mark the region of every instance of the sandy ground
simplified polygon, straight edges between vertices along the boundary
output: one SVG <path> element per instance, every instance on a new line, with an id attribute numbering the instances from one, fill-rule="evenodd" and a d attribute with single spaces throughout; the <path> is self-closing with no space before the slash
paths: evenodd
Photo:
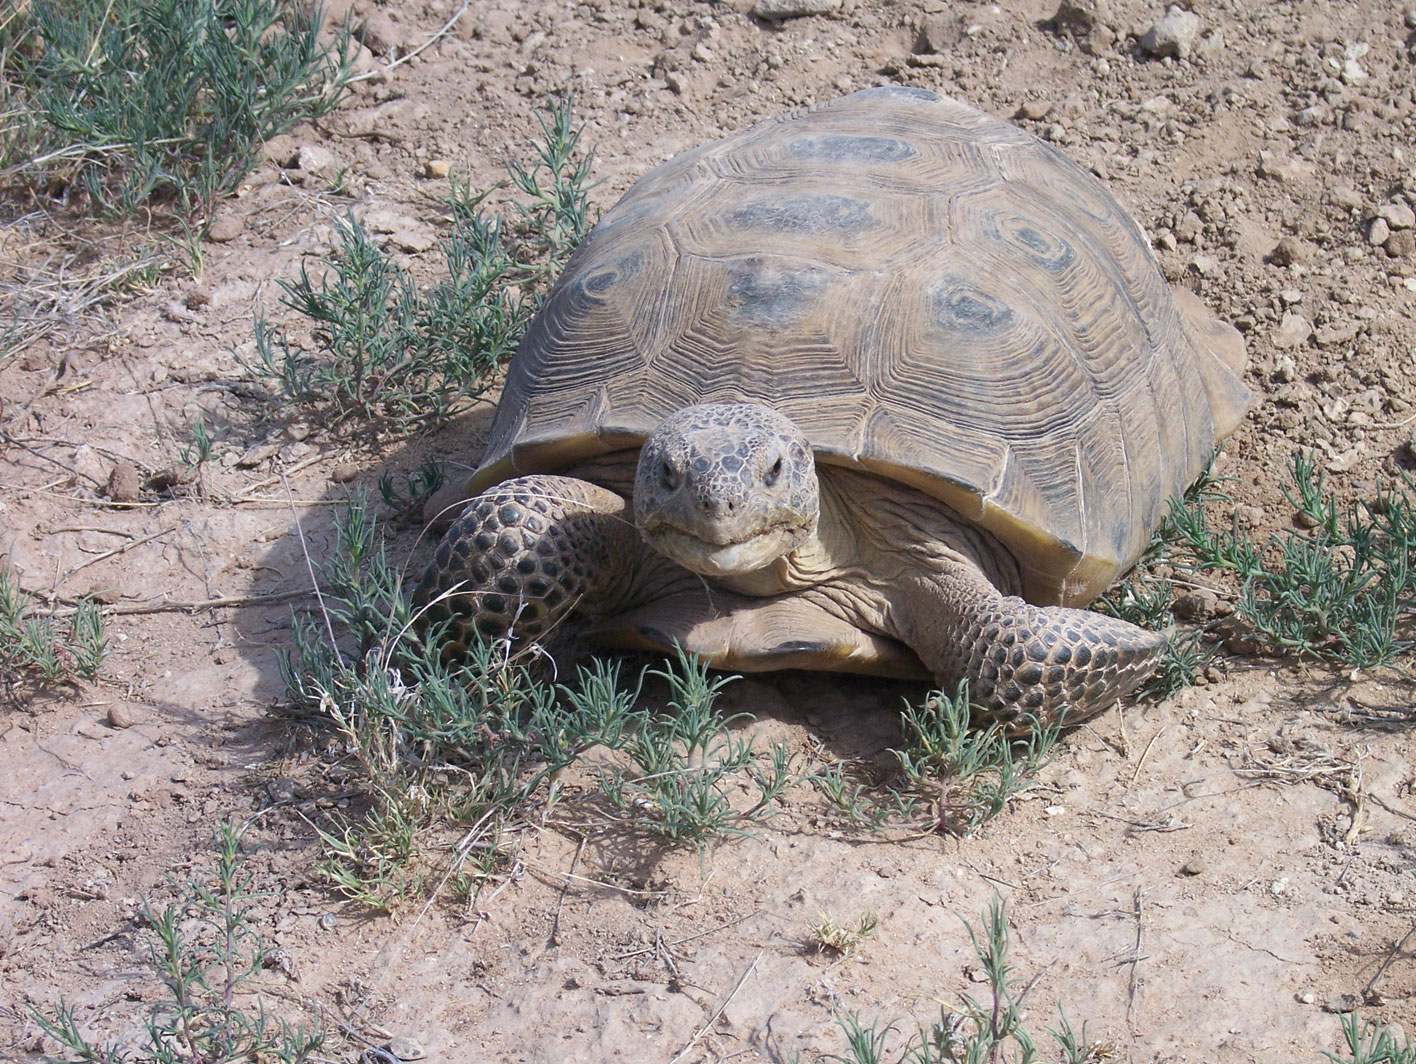
<path id="1" fill-rule="evenodd" d="M 448 185 L 428 163 L 448 160 L 485 186 L 529 137 L 543 96 L 571 90 L 595 151 L 601 208 L 659 160 L 782 110 L 880 83 L 938 88 L 1027 127 L 1102 176 L 1152 236 L 1162 268 L 1245 332 L 1258 404 L 1221 459 L 1243 518 L 1277 530 L 1292 517 L 1278 487 L 1293 448 L 1311 447 L 1344 499 L 1416 464 L 1416 265 L 1410 207 L 1416 204 L 1416 12 L 1392 3 L 1234 0 L 1198 5 L 1180 56 L 1149 54 L 1141 40 L 1165 10 L 1137 0 L 1080 0 L 1056 28 L 1054 3 L 841 2 L 827 13 L 768 22 L 740 3 L 476 0 L 417 56 L 388 71 L 460 12 L 451 0 L 352 1 L 374 71 L 339 112 L 282 140 L 226 207 L 198 278 L 170 273 L 149 293 L 66 327 L 0 366 L 0 514 L 5 550 L 26 588 L 64 598 L 99 590 L 111 604 L 111 658 L 103 682 L 0 706 L 0 1055 L 21 1059 L 52 1051 L 22 1006 L 69 1000 L 92 1032 L 131 1036 L 159 994 L 132 919 L 138 900 L 209 864 L 211 824 L 264 811 L 250 832 L 262 930 L 290 961 L 269 979 L 279 1008 L 311 1001 L 379 1043 L 410 1038 L 429 1059 L 542 1061 L 779 1060 L 842 1049 L 833 1010 L 912 1025 L 981 987 L 964 923 L 1003 894 L 1034 1031 L 1053 1022 L 1055 1001 L 1123 1061 L 1294 1061 L 1338 1048 L 1342 1008 L 1410 1026 L 1416 1018 L 1416 955 L 1403 940 L 1416 919 L 1410 673 L 1346 674 L 1264 658 L 1229 658 L 1228 672 L 1161 705 L 1123 707 L 1072 733 L 1033 791 L 974 838 L 881 839 L 841 824 L 803 787 L 757 833 L 698 852 L 643 850 L 566 812 L 519 836 L 513 871 L 469 908 L 444 900 L 382 918 L 338 899 L 315 875 L 319 844 L 310 826 L 342 800 L 338 744 L 271 719 L 291 602 L 309 586 L 294 514 L 315 557 L 330 551 L 332 504 L 385 470 L 407 471 L 432 452 L 472 466 L 490 415 L 480 407 L 434 437 L 392 443 L 329 433 L 303 414 L 274 420 L 232 355 L 250 350 L 254 311 L 278 312 L 272 281 L 331 248 L 333 219 L 351 209 L 421 276 L 432 276 Z M 917 687 L 790 674 L 735 684 L 731 704 L 755 714 L 765 735 L 869 763 L 900 742 L 894 708 Z M 202 493 L 112 506 L 105 487 L 117 461 L 147 472 L 171 465 L 197 415 L 221 431 Z M 880 928 L 844 960 L 817 953 L 807 926 L 821 911 L 847 922 L 869 909 Z M 73 219 L 30 212 L 6 230 L 11 270 Z M 343 166 L 349 193 L 329 191 Z"/>

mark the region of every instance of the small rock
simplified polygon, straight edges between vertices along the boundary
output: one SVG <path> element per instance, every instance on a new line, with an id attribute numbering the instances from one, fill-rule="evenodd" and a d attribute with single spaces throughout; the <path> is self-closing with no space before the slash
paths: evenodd
<path id="1" fill-rule="evenodd" d="M 676 95 L 683 96 L 687 87 L 685 79 L 676 71 L 665 71 L 664 79 L 666 86 Z"/>
<path id="2" fill-rule="evenodd" d="M 1392 233 L 1388 238 L 1384 246 L 1387 255 L 1392 258 L 1416 256 L 1416 231 L 1410 229 Z"/>
<path id="3" fill-rule="evenodd" d="M 942 54 L 948 52 L 963 39 L 965 32 L 965 20 L 962 14 L 954 12 L 944 12 L 926 15 L 919 28 L 914 48 L 915 52 L 921 54 Z"/>
<path id="4" fill-rule="evenodd" d="M 1235 519 L 1241 527 L 1250 528 L 1257 528 L 1262 527 L 1264 522 L 1269 516 L 1269 511 L 1264 510 L 1262 506 L 1235 506 Z"/>
<path id="5" fill-rule="evenodd" d="M 1297 264 L 1304 264 L 1311 261 L 1313 251 L 1312 246 L 1292 235 L 1285 235 L 1278 243 L 1271 252 L 1269 258 L 1275 265 L 1286 266 Z"/>
<path id="6" fill-rule="evenodd" d="M 422 1059 L 426 1052 L 416 1039 L 405 1036 L 395 1036 L 390 1041 L 389 1050 L 393 1056 L 402 1061 L 410 1061 Z"/>
<path id="7" fill-rule="evenodd" d="M 1203 222 L 1195 211 L 1189 210 L 1177 221 L 1174 232 L 1177 239 L 1186 243 L 1195 243 L 1203 229 Z"/>
<path id="8" fill-rule="evenodd" d="M 1322 124 L 1329 116 L 1326 108 L 1319 104 L 1306 107 L 1297 113 L 1294 120 L 1298 126 L 1308 128 Z"/>
<path id="9" fill-rule="evenodd" d="M 1050 101 L 1042 100 L 1033 100 L 1022 103 L 1014 114 L 1016 118 L 1028 120 L 1039 120 L 1046 117 L 1053 110 L 1053 105 Z"/>
<path id="10" fill-rule="evenodd" d="M 171 466 L 158 471 L 147 478 L 145 485 L 148 490 L 159 492 L 165 492 L 190 483 L 195 479 L 196 471 L 192 468 L 184 466 Z"/>
<path id="11" fill-rule="evenodd" d="M 1416 29 L 1416 6 L 1405 8 L 1403 16 L 1403 20 L 1406 27 L 1410 29 Z"/>
<path id="12" fill-rule="evenodd" d="M 442 159 L 431 159 L 424 163 L 423 172 L 425 177 L 436 179 L 446 179 L 450 174 L 452 164 L 450 160 Z"/>
<path id="13" fill-rule="evenodd" d="M 1201 874 L 1205 871 L 1206 867 L 1205 863 L 1199 858 L 1192 858 L 1179 868 L 1180 874 L 1189 877 L 1197 876 Z"/>
<path id="14" fill-rule="evenodd" d="M 1201 277 L 1211 277 L 1219 271 L 1219 262 L 1214 256 L 1203 254 L 1197 254 L 1192 259 L 1189 265 L 1192 270 Z"/>
<path id="15" fill-rule="evenodd" d="M 1303 292 L 1298 289 L 1284 289 L 1279 292 L 1279 299 L 1286 305 L 1292 305 L 1302 301 L 1303 297 Z"/>
<path id="16" fill-rule="evenodd" d="M 360 464 L 356 462 L 342 462 L 335 466 L 331 473 L 331 480 L 336 483 L 347 483 L 356 479 L 363 472 Z"/>
<path id="17" fill-rule="evenodd" d="M 233 464 L 236 468 L 247 469 L 259 466 L 278 452 L 280 444 L 273 441 L 264 441 L 250 446 L 236 458 Z"/>
<path id="18" fill-rule="evenodd" d="M 1389 203 L 1381 206 L 1377 211 L 1377 218 L 1386 222 L 1390 230 L 1395 231 L 1410 229 L 1416 226 L 1416 212 L 1409 206 L 1403 203 Z"/>
<path id="19" fill-rule="evenodd" d="M 1143 51 L 1158 58 L 1171 57 L 1184 60 L 1190 56 L 1200 33 L 1200 20 L 1198 16 L 1175 5 L 1171 5 L 1163 18 L 1154 23 L 1142 38 L 1140 43 Z"/>
<path id="20" fill-rule="evenodd" d="M 1312 333 L 1312 327 L 1304 316 L 1295 312 L 1286 312 L 1272 336 L 1272 342 L 1275 347 L 1282 349 L 1290 348 L 1305 343 Z"/>
<path id="21" fill-rule="evenodd" d="M 1182 620 L 1195 621 L 1208 620 L 1220 614 L 1218 594 L 1208 588 L 1195 588 L 1177 597 L 1172 608 L 1176 616 Z"/>
<path id="22" fill-rule="evenodd" d="M 222 211 L 213 218 L 207 229 L 207 237 L 214 242 L 222 243 L 232 241 L 244 231 L 245 219 L 241 213 L 234 211 Z"/>
<path id="23" fill-rule="evenodd" d="M 1311 991 L 1306 991 L 1300 994 L 1299 994 L 1297 999 L 1301 1004 L 1310 1005 L 1314 1004 L 1316 1000 L 1315 994 Z"/>
<path id="24" fill-rule="evenodd" d="M 1062 0 L 1057 11 L 1047 23 L 1048 28 L 1079 38 L 1090 35 L 1099 25 L 1103 25 L 1109 19 L 1110 13 L 1106 0 Z"/>
<path id="25" fill-rule="evenodd" d="M 95 583 L 84 593 L 84 597 L 102 605 L 114 605 L 122 599 L 122 591 L 120 587 L 106 583 Z"/>
<path id="26" fill-rule="evenodd" d="M 1374 246 L 1383 246 L 1391 234 L 1389 223 L 1383 218 L 1377 216 L 1370 224 L 1367 237 L 1368 243 Z"/>
<path id="27" fill-rule="evenodd" d="M 765 20 L 783 20 L 806 16 L 832 14 L 841 7 L 842 0 L 756 0 L 750 12 L 752 17 Z"/>
<path id="28" fill-rule="evenodd" d="M 306 174 L 320 174 L 332 168 L 335 162 L 333 153 L 322 145 L 312 144 L 306 144 L 299 148 L 297 156 L 297 168 Z"/>
<path id="29" fill-rule="evenodd" d="M 1346 210 L 1354 210 L 1362 208 L 1364 204 L 1361 195 L 1350 185 L 1343 183 L 1336 183 L 1328 188 L 1327 194 L 1329 201 L 1339 208 Z"/>
<path id="30" fill-rule="evenodd" d="M 1300 529 L 1311 529 L 1318 526 L 1319 520 L 1309 513 L 1302 511 L 1295 511 L 1291 519 L 1293 524 Z"/>
<path id="31" fill-rule="evenodd" d="M 137 469 L 130 461 L 119 459 L 114 465 L 107 482 L 107 495 L 114 503 L 129 504 L 137 502 L 140 497 L 140 484 Z"/>
<path id="32" fill-rule="evenodd" d="M 1361 324 L 1354 322 L 1350 322 L 1343 325 L 1328 326 L 1317 330 L 1314 335 L 1315 342 L 1321 347 L 1338 346 L 1351 342 L 1361 330 Z"/>
<path id="33" fill-rule="evenodd" d="M 121 730 L 129 728 L 135 723 L 135 719 L 132 715 L 129 707 L 121 703 L 115 703 L 109 707 L 106 717 L 108 723 L 111 727 Z"/>

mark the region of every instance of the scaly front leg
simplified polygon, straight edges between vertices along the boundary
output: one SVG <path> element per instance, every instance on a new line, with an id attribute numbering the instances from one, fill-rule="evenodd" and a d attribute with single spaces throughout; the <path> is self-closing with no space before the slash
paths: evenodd
<path id="1" fill-rule="evenodd" d="M 424 624 L 449 622 L 442 657 L 449 662 L 465 658 L 471 642 L 508 637 L 519 643 L 540 639 L 573 609 L 593 615 L 624 609 L 652 592 L 654 574 L 670 564 L 644 545 L 623 497 L 587 481 L 562 476 L 536 475 L 505 481 L 472 500 L 440 542 L 433 562 L 425 569 L 414 597 L 415 605 L 425 607 Z"/>

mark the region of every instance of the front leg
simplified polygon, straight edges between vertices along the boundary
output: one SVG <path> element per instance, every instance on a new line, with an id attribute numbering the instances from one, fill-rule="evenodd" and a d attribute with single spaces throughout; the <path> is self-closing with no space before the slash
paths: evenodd
<path id="1" fill-rule="evenodd" d="M 1059 721 L 1070 725 L 1096 715 L 1139 687 L 1158 665 L 1167 644 L 1166 636 L 1096 612 L 1059 606 L 1039 607 L 998 591 L 979 574 L 960 572 L 920 580 L 913 588 L 913 601 L 898 610 L 906 630 L 901 635 L 950 693 L 962 678 L 969 681 L 971 699 L 993 718 L 1011 726 L 1023 725 L 1025 716 L 1035 717 L 1043 727 Z"/>
<path id="2" fill-rule="evenodd" d="M 671 565 L 643 543 L 623 497 L 587 481 L 561 476 L 537 475 L 505 481 L 473 499 L 443 537 L 413 596 L 426 626 L 448 622 L 442 656 L 448 662 L 464 659 L 472 642 L 508 637 L 519 643 L 541 639 L 571 610 L 595 615 L 617 611 L 653 595 L 656 576 Z"/>

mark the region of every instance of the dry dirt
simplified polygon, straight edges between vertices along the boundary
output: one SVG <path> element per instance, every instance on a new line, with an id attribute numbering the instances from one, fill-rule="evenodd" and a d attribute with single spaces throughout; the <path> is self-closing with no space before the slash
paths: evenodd
<path id="1" fill-rule="evenodd" d="M 101 589 L 112 604 L 110 661 L 103 682 L 0 707 L 0 1057 L 52 1052 L 21 1005 L 69 1000 L 91 1032 L 131 1036 L 158 993 L 132 920 L 138 899 L 209 863 L 211 824 L 252 814 L 261 927 L 292 964 L 270 975 L 275 1008 L 301 999 L 419 1044 L 430 1059 L 548 1061 L 778 1060 L 842 1049 L 832 1010 L 911 1022 L 982 988 L 960 913 L 975 918 L 995 891 L 1008 897 L 1015 961 L 1039 1035 L 1058 1000 L 1124 1061 L 1307 1061 L 1339 1046 L 1339 1007 L 1411 1027 L 1416 1018 L 1416 954 L 1403 939 L 1416 921 L 1416 831 L 1410 726 L 1382 722 L 1412 711 L 1411 674 L 1351 675 L 1250 657 L 1164 704 L 1115 709 L 1072 735 L 1033 791 L 975 837 L 885 841 L 837 828 L 807 790 L 752 836 L 696 852 L 643 852 L 604 832 L 585 843 L 557 820 L 519 838 L 516 872 L 467 911 L 446 900 L 379 918 L 334 896 L 313 873 L 319 850 L 310 825 L 341 800 L 335 743 L 292 732 L 267 714 L 282 692 L 274 655 L 288 640 L 288 599 L 309 587 L 294 513 L 316 558 L 330 551 L 332 503 L 386 469 L 403 472 L 434 451 L 470 465 L 489 416 L 481 407 L 435 437 L 396 444 L 331 435 L 314 419 L 273 422 L 232 355 L 250 348 L 253 311 L 276 304 L 272 281 L 330 249 L 333 219 L 350 208 L 426 277 L 435 263 L 448 183 L 427 164 L 449 160 L 486 186 L 527 139 L 544 94 L 571 90 L 594 143 L 602 209 L 655 162 L 778 111 L 880 83 L 941 89 L 1043 135 L 1105 179 L 1152 235 L 1163 268 L 1246 332 L 1258 405 L 1221 460 L 1245 519 L 1275 530 L 1291 518 L 1278 487 L 1291 450 L 1311 447 L 1345 498 L 1416 462 L 1416 265 L 1409 208 L 1416 203 L 1416 10 L 1384 2 L 1224 0 L 1196 5 L 1197 30 L 1183 58 L 1148 55 L 1140 38 L 1165 12 L 1157 1 L 1080 0 L 1066 30 L 1049 26 L 1056 0 L 999 4 L 845 0 L 827 14 L 765 22 L 741 4 L 656 0 L 473 0 L 447 32 L 390 72 L 386 64 L 427 42 L 460 10 L 454 0 L 356 1 L 372 72 L 338 113 L 283 140 L 225 208 L 198 278 L 174 274 L 104 317 L 75 322 L 0 366 L 3 547 L 27 588 L 64 599 Z M 768 735 L 870 761 L 900 740 L 893 710 L 910 686 L 789 674 L 737 683 L 732 704 L 755 713 Z M 169 466 L 198 414 L 221 431 L 203 493 L 112 506 L 105 487 L 117 460 L 147 472 Z M 848 921 L 870 909 L 880 928 L 844 961 L 816 955 L 807 928 L 820 911 Z M 10 231 L 12 249 L 75 221 L 31 213 Z M 334 195 L 319 151 L 347 170 L 349 195 Z"/>

